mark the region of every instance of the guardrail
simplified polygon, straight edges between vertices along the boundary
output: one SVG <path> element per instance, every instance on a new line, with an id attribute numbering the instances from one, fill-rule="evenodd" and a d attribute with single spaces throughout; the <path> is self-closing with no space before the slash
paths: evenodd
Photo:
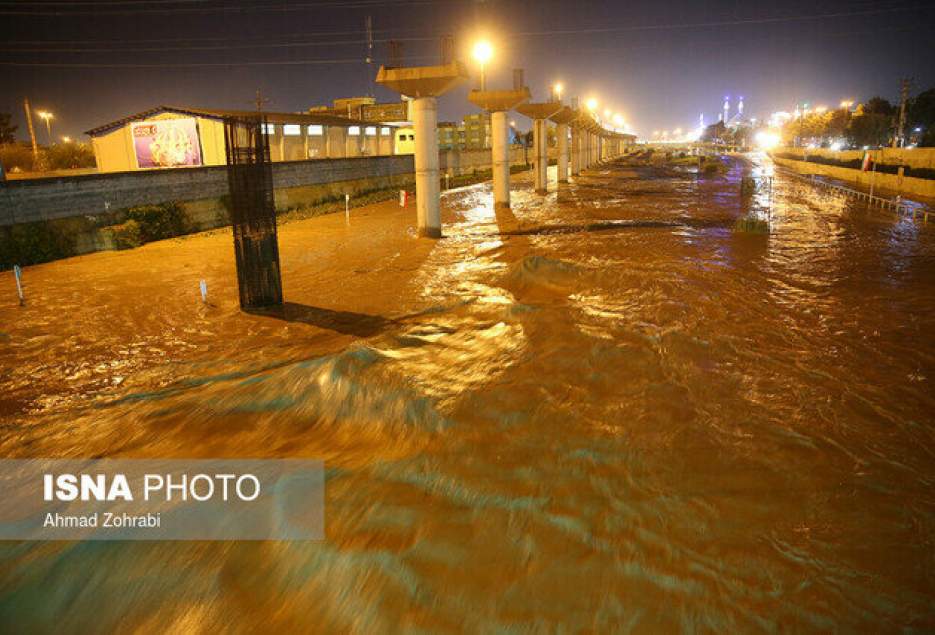
<path id="1" fill-rule="evenodd" d="M 917 214 L 923 216 L 923 223 L 928 223 L 930 212 L 926 207 L 902 200 L 899 196 L 893 199 L 877 196 L 869 193 L 819 179 L 816 174 L 802 175 L 788 168 L 779 165 L 775 168 L 814 185 L 820 185 L 835 192 L 867 202 L 868 206 L 872 207 L 876 206 L 882 209 L 889 209 L 900 215 L 905 215 L 915 219 Z"/>

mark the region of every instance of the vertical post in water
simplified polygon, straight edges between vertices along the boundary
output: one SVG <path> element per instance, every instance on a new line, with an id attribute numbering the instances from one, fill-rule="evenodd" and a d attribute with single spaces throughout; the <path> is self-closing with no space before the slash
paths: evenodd
<path id="1" fill-rule="evenodd" d="M 14 273 L 20 307 L 25 304 L 24 294 L 21 281 L 22 275 L 21 269 L 19 265 L 14 265 L 13 269 Z"/>
<path id="2" fill-rule="evenodd" d="M 265 118 L 259 114 L 249 117 L 227 118 L 225 124 L 228 181 L 231 206 L 231 216 L 241 309 L 279 305 L 283 302 L 276 219 L 273 195 L 272 168 Z"/>

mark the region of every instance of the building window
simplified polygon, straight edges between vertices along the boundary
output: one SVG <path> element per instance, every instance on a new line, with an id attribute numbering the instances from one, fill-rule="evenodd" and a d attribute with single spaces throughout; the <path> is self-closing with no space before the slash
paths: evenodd
<path id="1" fill-rule="evenodd" d="M 348 134 L 352 136 L 359 136 L 360 134 L 360 130 L 359 126 L 352 126 L 348 128 Z"/>
<path id="2" fill-rule="evenodd" d="M 267 124 L 263 124 L 263 133 L 267 135 L 276 135 L 275 124 L 265 123 Z"/>
<path id="3" fill-rule="evenodd" d="M 376 136 L 377 132 L 377 131 L 376 127 L 370 126 L 365 128 L 365 132 L 366 136 Z"/>
<path id="4" fill-rule="evenodd" d="M 391 134 L 391 129 L 388 127 L 385 127 L 381 128 L 381 135 L 387 135 L 387 136 Z"/>
<path id="5" fill-rule="evenodd" d="M 410 141 L 414 141 L 415 137 L 415 135 L 414 134 L 411 134 L 407 136 Z"/>
<path id="6" fill-rule="evenodd" d="M 307 129 L 308 135 L 315 136 L 323 136 L 323 125 L 309 125 Z"/>
<path id="7" fill-rule="evenodd" d="M 301 134 L 301 129 L 300 125 L 292 124 L 288 124 L 283 126 L 283 134 L 286 136 L 297 136 Z"/>

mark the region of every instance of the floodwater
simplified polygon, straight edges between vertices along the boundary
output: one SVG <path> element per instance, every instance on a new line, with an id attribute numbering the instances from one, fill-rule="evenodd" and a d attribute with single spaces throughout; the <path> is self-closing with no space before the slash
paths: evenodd
<path id="1" fill-rule="evenodd" d="M 512 213 L 493 214 L 489 183 L 443 194 L 443 241 L 414 238 L 414 210 L 385 203 L 337 215 L 283 224 L 280 236 L 286 307 L 276 314 L 242 314 L 238 309 L 229 230 L 155 243 L 129 252 L 101 253 L 25 269 L 27 306 L 16 307 L 12 275 L 0 274 L 0 453 L 5 457 L 312 457 L 326 460 L 326 539 L 318 543 L 0 543 L 0 631 L 9 632 L 592 632 L 929 631 L 935 623 L 935 227 L 864 207 L 780 174 L 750 204 L 771 211 L 771 236 L 732 232 L 743 207 L 738 178 L 751 167 L 737 162 L 725 177 L 702 179 L 687 171 L 610 165 L 537 198 L 526 175 L 516 184 Z M 207 280 L 209 305 L 200 303 L 198 280 Z M 766 159 L 754 157 L 755 170 L 772 170 Z"/>

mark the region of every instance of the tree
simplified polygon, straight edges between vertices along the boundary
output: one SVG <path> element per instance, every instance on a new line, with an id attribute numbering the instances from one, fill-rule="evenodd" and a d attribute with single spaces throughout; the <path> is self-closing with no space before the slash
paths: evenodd
<path id="1" fill-rule="evenodd" d="M 8 113 L 0 113 L 0 144 L 4 144 L 15 143 L 15 133 L 18 128 L 16 125 L 11 125 L 11 115 Z"/>
<path id="2" fill-rule="evenodd" d="M 863 106 L 863 110 L 865 113 L 882 115 L 891 117 L 896 114 L 897 110 L 889 101 L 879 96 L 876 96 L 869 99 Z"/>
<path id="3" fill-rule="evenodd" d="M 859 147 L 866 146 L 875 147 L 885 145 L 890 137 L 892 126 L 892 115 L 872 111 L 871 108 L 879 108 L 880 104 L 871 105 L 870 101 L 866 106 L 859 107 L 849 123 L 847 133 L 848 138 L 851 144 Z"/>
<path id="4" fill-rule="evenodd" d="M 911 128 L 922 128 L 922 135 L 919 141 L 919 145 L 925 147 L 931 147 L 935 146 L 935 89 L 930 89 L 921 93 L 909 102 L 908 109 L 908 119 Z"/>

